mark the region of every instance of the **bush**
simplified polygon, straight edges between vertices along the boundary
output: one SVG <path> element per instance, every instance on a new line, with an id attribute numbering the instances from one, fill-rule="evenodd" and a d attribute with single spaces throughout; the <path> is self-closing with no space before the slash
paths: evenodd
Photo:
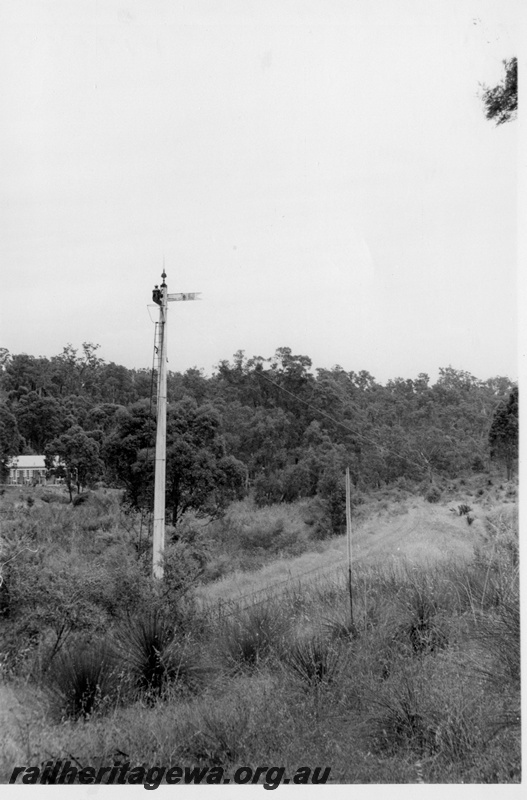
<path id="1" fill-rule="evenodd" d="M 463 657 L 459 652 L 443 652 L 440 657 L 407 660 L 402 653 L 394 663 L 390 677 L 380 684 L 367 679 L 361 688 L 364 706 L 362 715 L 365 723 L 365 732 L 374 749 L 385 756 L 413 759 L 417 756 L 429 760 L 432 781 L 457 782 L 455 777 L 447 777 L 452 769 L 455 775 L 463 774 L 468 756 L 475 757 L 483 752 L 492 733 L 491 729 L 496 711 L 496 697 L 486 692 L 481 681 L 468 680 Z"/>
<path id="2" fill-rule="evenodd" d="M 323 626 L 331 639 L 349 641 L 357 637 L 359 634 L 355 620 L 356 615 L 354 615 L 354 621 L 352 622 L 349 609 L 346 610 L 342 609 L 330 617 L 323 620 Z"/>
<path id="3" fill-rule="evenodd" d="M 330 467 L 324 471 L 318 483 L 317 489 L 319 494 L 323 501 L 330 527 L 333 535 L 339 535 L 344 532 L 346 523 L 346 494 L 343 477 L 339 471 L 334 467 Z"/>
<path id="4" fill-rule="evenodd" d="M 75 495 L 72 501 L 73 506 L 76 507 L 86 504 L 90 499 L 91 496 L 89 492 Z"/>
<path id="5" fill-rule="evenodd" d="M 395 755 L 400 749 L 410 749 L 416 751 L 420 755 L 428 755 L 435 751 L 435 737 L 433 728 L 419 710 L 419 697 L 414 685 L 409 680 L 402 680 L 390 693 L 384 692 L 371 699 L 379 714 L 370 721 L 371 729 L 370 735 L 375 749 Z"/>
<path id="6" fill-rule="evenodd" d="M 56 492 L 46 491 L 39 497 L 43 502 L 48 504 L 53 503 L 65 504 L 69 504 L 69 500 L 64 494 L 60 494 Z"/>
<path id="7" fill-rule="evenodd" d="M 211 611 L 197 615 L 191 589 L 203 574 L 203 554 L 211 553 L 221 569 L 229 567 L 222 559 L 269 560 L 291 533 L 301 544 L 327 511 L 323 498 L 258 510 L 248 500 L 231 508 L 224 519 L 203 528 L 195 522 L 178 526 L 179 542 L 167 545 L 164 582 L 150 579 L 151 560 L 139 557 L 132 547 L 138 531 L 124 528 L 110 507 L 97 506 L 95 495 L 83 508 L 41 503 L 28 510 L 25 502 L 3 506 L 1 556 L 8 593 L 0 649 L 11 664 L 10 684 L 24 699 L 24 710 L 8 717 L 0 737 L 0 749 L 12 739 L 30 763 L 71 756 L 97 765 L 110 762 L 121 747 L 130 763 L 231 764 L 281 763 L 288 769 L 298 763 L 333 763 L 332 778 L 338 782 L 410 782 L 417 777 L 428 782 L 518 782 L 520 775 L 520 653 L 518 540 L 514 506 L 502 504 L 491 514 L 478 513 L 478 546 L 473 562 L 440 563 L 436 568 L 417 568 L 397 558 L 378 566 L 356 563 L 353 569 L 353 609 L 356 632 L 350 624 L 345 569 L 323 570 L 314 551 L 305 562 L 303 575 L 282 583 L 279 601 L 269 599 L 228 617 L 236 602 L 227 600 L 237 576 L 226 586 L 210 587 L 210 595 L 223 597 L 224 620 Z M 28 699 L 29 678 L 39 677 L 53 697 L 53 710 L 80 723 L 59 725 Z M 258 530 L 269 540 L 269 551 L 250 542 L 248 554 L 241 545 L 244 536 Z M 115 630 L 118 646 L 113 664 L 100 640 L 108 629 Z M 288 565 L 281 562 L 258 577 L 259 585 L 282 578 Z M 2 760 L 0 780 L 18 760 L 9 755 Z M 209 675 L 208 651 L 223 669 Z M 91 533 L 113 520 L 111 536 Z M 454 500 L 457 521 L 457 504 L 469 500 L 465 490 Z M 101 715 L 112 708 L 111 724 Z M 377 499 L 365 508 L 380 507 Z"/>
<path id="8" fill-rule="evenodd" d="M 101 634 L 108 628 L 108 616 L 104 606 L 107 595 L 113 588 L 106 572 L 98 565 L 87 565 L 77 557 L 51 546 L 27 547 L 14 550 L 15 556 L 6 567 L 5 578 L 9 593 L 9 616 L 5 623 L 3 646 L 6 670 L 16 673 L 23 668 L 29 671 L 46 671 L 60 651 L 73 636 L 87 637 L 97 633 Z"/>
<path id="9" fill-rule="evenodd" d="M 164 606 L 180 626 L 192 616 L 193 606 L 193 590 L 197 581 L 205 571 L 207 560 L 206 552 L 200 543 L 188 543 L 184 541 L 170 542 L 165 549 L 163 561 L 164 569 L 163 585 L 164 589 Z M 151 587 L 155 593 L 155 583 Z"/>
<path id="10" fill-rule="evenodd" d="M 313 540 L 318 541 L 323 541 L 334 536 L 334 530 L 331 523 L 330 519 L 318 519 L 313 526 L 311 535 Z"/>
<path id="11" fill-rule="evenodd" d="M 254 606 L 246 611 L 231 619 L 226 621 L 221 634 L 220 647 L 223 658 L 229 667 L 235 671 L 242 667 L 251 669 L 257 667 L 274 651 L 280 650 L 284 634 L 287 626 L 279 609 L 274 605 L 266 603 Z"/>
<path id="12" fill-rule="evenodd" d="M 338 675 L 343 663 L 342 651 L 335 642 L 319 633 L 299 639 L 290 644 L 284 652 L 282 658 L 287 669 L 308 687 L 315 688 L 323 684 L 328 684 L 335 680 Z"/>
<path id="13" fill-rule="evenodd" d="M 117 673 L 117 660 L 114 652 L 105 641 L 88 645 L 78 644 L 59 654 L 50 673 L 49 686 L 63 716 L 71 718 L 88 717 L 108 703 L 116 691 L 118 682 Z"/>
<path id="14" fill-rule="evenodd" d="M 478 654 L 473 658 L 474 669 L 477 675 L 504 692 L 505 687 L 520 689 L 520 610 L 519 592 L 508 599 L 502 600 L 496 608 L 486 613 L 478 613 L 477 618 L 477 623 L 471 640 L 479 645 Z"/>
<path id="15" fill-rule="evenodd" d="M 448 642 L 447 634 L 439 621 L 437 600 L 434 596 L 433 587 L 424 582 L 416 583 L 410 586 L 406 596 L 406 606 L 407 618 L 402 624 L 395 636 L 408 640 L 414 653 L 420 654 L 435 651 L 446 646 Z"/>
<path id="16" fill-rule="evenodd" d="M 440 501 L 442 496 L 441 491 L 437 485 L 431 484 L 427 490 L 425 494 L 425 499 L 430 503 L 436 503 Z"/>
<path id="17" fill-rule="evenodd" d="M 275 472 L 270 475 L 259 474 L 254 483 L 254 502 L 259 507 L 281 502 L 283 498 L 283 491 L 280 476 Z"/>
<path id="18" fill-rule="evenodd" d="M 132 696 L 145 698 L 147 702 L 152 703 L 166 692 L 170 684 L 176 684 L 179 689 L 195 690 L 201 682 L 201 671 L 189 638 L 179 631 L 169 619 L 161 612 L 156 610 L 133 618 L 129 618 L 119 633 L 119 647 L 124 663 Z"/>

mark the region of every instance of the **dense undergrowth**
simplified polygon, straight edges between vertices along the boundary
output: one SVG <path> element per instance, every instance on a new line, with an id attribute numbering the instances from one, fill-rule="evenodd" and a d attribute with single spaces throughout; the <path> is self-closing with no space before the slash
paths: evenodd
<path id="1" fill-rule="evenodd" d="M 224 519 L 207 525 L 196 521 L 182 523 L 167 551 L 163 587 L 152 584 L 146 528 L 138 516 L 124 513 L 117 492 L 98 492 L 76 507 L 60 502 L 54 490 L 9 490 L 0 498 L 3 592 L 1 599 L 2 719 L 0 780 L 7 781 L 14 765 L 71 757 L 79 764 L 96 766 L 116 763 L 192 765 L 281 765 L 291 772 L 303 764 L 330 765 L 332 783 L 516 782 L 520 780 L 520 655 L 518 539 L 513 484 L 496 485 L 485 475 L 439 486 L 441 497 L 461 513 L 477 504 L 483 534 L 470 562 L 444 562 L 425 568 L 403 562 L 353 568 L 353 623 L 345 581 L 338 577 L 287 589 L 276 599 L 265 598 L 245 608 L 203 610 L 195 603 L 193 587 L 238 569 L 255 569 L 275 559 L 325 547 L 320 511 L 312 501 L 252 510 L 247 501 L 233 505 Z M 388 508 L 394 511 L 412 497 L 407 486 L 365 497 L 355 511 L 359 520 Z"/>

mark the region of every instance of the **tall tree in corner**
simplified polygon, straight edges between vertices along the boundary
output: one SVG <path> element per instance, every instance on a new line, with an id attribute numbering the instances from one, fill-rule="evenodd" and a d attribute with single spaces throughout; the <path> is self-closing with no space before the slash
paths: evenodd
<path id="1" fill-rule="evenodd" d="M 518 77 L 517 58 L 514 57 L 508 60 L 504 60 L 505 76 L 499 84 L 492 88 L 484 86 L 482 98 L 485 106 L 487 119 L 491 120 L 495 120 L 497 125 L 510 121 L 516 118 L 518 105 Z"/>
<path id="2" fill-rule="evenodd" d="M 495 412 L 489 435 L 491 458 L 501 461 L 505 464 L 507 472 L 507 481 L 512 478 L 513 469 L 518 457 L 519 430 L 518 415 L 518 387 L 513 387 L 508 400 L 501 403 Z"/>

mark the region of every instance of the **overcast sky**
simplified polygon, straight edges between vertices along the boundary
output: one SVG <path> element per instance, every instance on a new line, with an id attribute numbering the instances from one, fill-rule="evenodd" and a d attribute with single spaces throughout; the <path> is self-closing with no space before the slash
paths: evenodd
<path id="1" fill-rule="evenodd" d="M 67 343 L 98 342 L 102 358 L 132 367 L 150 367 L 157 307 L 151 307 L 151 293 L 165 262 L 169 292 L 202 291 L 202 302 L 172 303 L 169 310 L 169 369 L 204 368 L 206 373 L 237 350 L 267 357 L 282 345 L 311 358 L 315 367 L 366 369 L 380 381 L 427 372 L 435 381 L 439 367 L 451 365 L 484 378 L 499 374 L 517 378 L 516 251 L 517 121 L 497 127 L 484 118 L 479 83 L 496 84 L 503 75 L 502 60 L 518 54 L 522 0 L 119 0 L 2 0 L 0 7 L 0 262 L 2 266 L 0 344 L 14 353 L 53 356 Z"/>

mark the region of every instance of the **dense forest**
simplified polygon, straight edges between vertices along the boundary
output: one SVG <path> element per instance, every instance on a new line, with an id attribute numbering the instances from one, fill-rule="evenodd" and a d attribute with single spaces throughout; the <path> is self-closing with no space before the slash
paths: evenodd
<path id="1" fill-rule="evenodd" d="M 348 372 L 340 366 L 312 371 L 311 359 L 283 346 L 271 357 L 246 357 L 242 350 L 218 365 L 210 378 L 199 369 L 168 373 L 167 504 L 173 525 L 188 508 L 212 516 L 219 515 L 227 503 L 251 490 L 258 505 L 318 495 L 341 508 L 342 474 L 348 465 L 357 493 L 388 484 L 433 480 L 487 468 L 492 457 L 501 462 L 510 476 L 517 454 L 517 386 L 505 376 L 479 380 L 468 372 L 443 367 L 434 385 L 423 372 L 414 379 L 393 378 L 382 386 L 368 371 Z M 84 343 L 80 350 L 68 344 L 59 355 L 49 358 L 4 353 L 0 384 L 0 456 L 4 476 L 9 458 L 19 454 L 46 454 L 51 469 L 55 455 L 61 459 L 57 470 L 72 491 L 97 483 L 125 488 L 127 501 L 135 508 L 149 508 L 152 498 L 155 431 L 156 374 L 148 369 L 128 369 L 97 357 L 98 344 Z"/>

